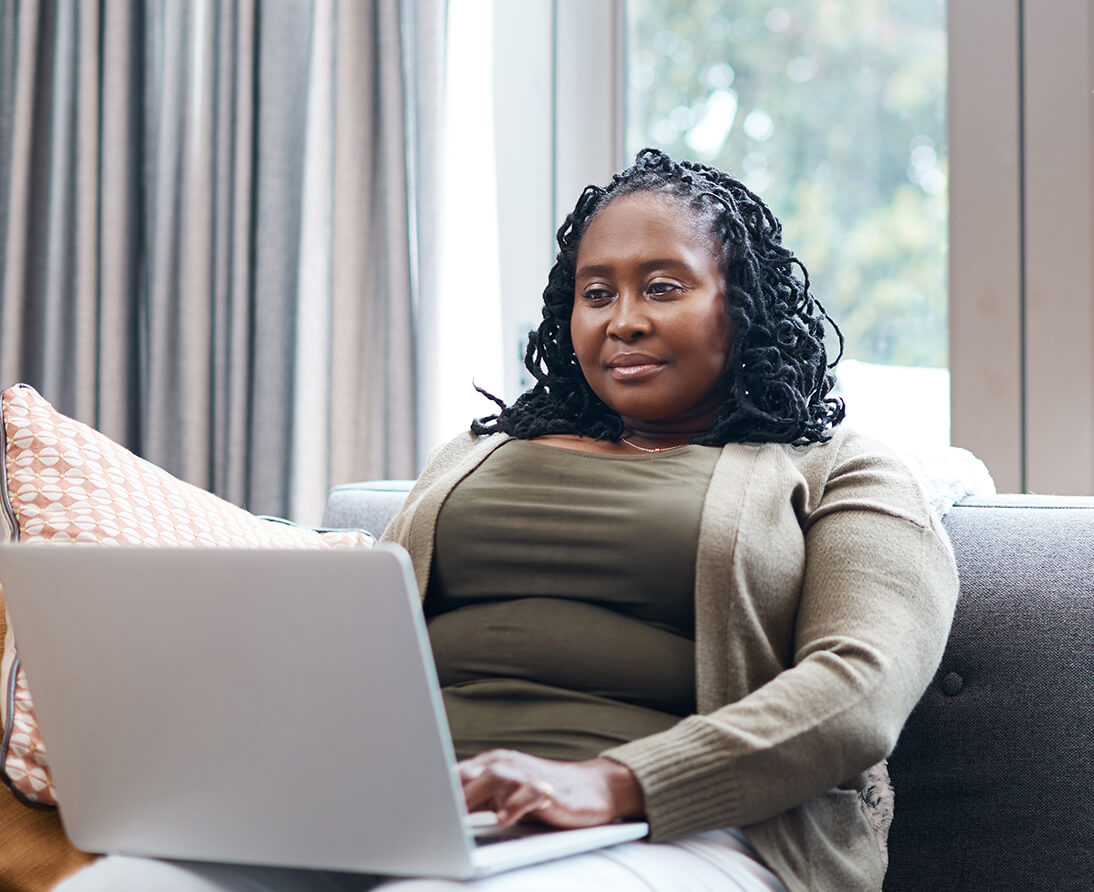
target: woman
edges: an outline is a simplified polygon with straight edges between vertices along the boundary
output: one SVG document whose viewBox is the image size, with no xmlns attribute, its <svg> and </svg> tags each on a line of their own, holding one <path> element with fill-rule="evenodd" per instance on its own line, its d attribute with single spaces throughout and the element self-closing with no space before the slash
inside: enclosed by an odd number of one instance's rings
<svg viewBox="0 0 1094 892">
<path fill-rule="evenodd" d="M 881 889 L 884 858 L 859 802 L 868 769 L 885 757 L 941 658 L 958 588 L 948 542 L 908 473 L 889 453 L 841 426 L 844 405 L 834 398 L 823 338 L 826 314 L 810 293 L 805 268 L 780 242 L 780 225 L 761 200 L 723 172 L 646 150 L 605 188 L 588 187 L 558 233 L 559 253 L 544 294 L 543 322 L 531 336 L 525 363 L 538 381 L 532 389 L 435 453 L 385 537 L 410 551 L 421 592 L 469 809 L 492 809 L 504 824 L 529 819 L 569 828 L 644 815 L 653 843 L 635 843 L 470 884 L 475 889 L 610 888 Z M 393 881 L 384 889 L 426 888 L 413 881 Z"/>
<path fill-rule="evenodd" d="M 526 362 L 538 384 L 436 454 L 385 537 L 409 548 L 421 587 L 457 750 L 464 756 L 493 740 L 508 745 L 470 758 L 460 767 L 469 807 L 494 809 L 505 822 L 529 815 L 561 827 L 645 815 L 654 842 L 739 826 L 760 859 L 791 889 L 878 889 L 885 868 L 859 804 L 864 772 L 888 753 L 941 657 L 958 589 L 949 546 L 906 471 L 887 452 L 840 427 L 843 404 L 832 398 L 822 329 L 827 316 L 810 294 L 804 266 L 780 243 L 780 224 L 758 197 L 721 171 L 646 150 L 604 189 L 588 187 L 557 236 L 560 250 L 544 295 L 543 321 L 530 340 Z M 494 628 L 519 637 L 523 665 L 513 665 Z M 626 660 L 628 640 L 642 642 L 642 661 Z"/>
</svg>

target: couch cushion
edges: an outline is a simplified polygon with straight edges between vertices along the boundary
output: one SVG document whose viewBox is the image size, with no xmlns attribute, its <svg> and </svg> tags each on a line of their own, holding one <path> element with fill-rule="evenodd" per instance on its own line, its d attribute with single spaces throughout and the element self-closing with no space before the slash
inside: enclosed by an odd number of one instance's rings
<svg viewBox="0 0 1094 892">
<path fill-rule="evenodd" d="M 0 511 L 7 536 L 23 542 L 126 544 L 172 546 L 227 546 L 261 548 L 318 548 L 372 546 L 372 536 L 355 530 L 316 531 L 257 517 L 150 464 L 91 428 L 62 415 L 29 386 L 17 385 L 0 395 L 3 424 L 0 435 L 4 460 L 0 465 Z M 9 627 L 0 664 L 0 713 L 5 731 L 0 751 L 0 776 L 23 801 L 45 805 L 56 804 L 45 752 L 34 716 L 33 703 L 14 645 L 14 630 Z"/>
<path fill-rule="evenodd" d="M 909 720 L 889 764 L 897 796 L 885 890 L 1075 889 L 1081 877 L 1094 876 L 1094 747 L 1094 498 L 1002 496 L 959 503 L 945 520 L 957 557 L 961 591 L 952 633 L 936 677 Z"/>
</svg>

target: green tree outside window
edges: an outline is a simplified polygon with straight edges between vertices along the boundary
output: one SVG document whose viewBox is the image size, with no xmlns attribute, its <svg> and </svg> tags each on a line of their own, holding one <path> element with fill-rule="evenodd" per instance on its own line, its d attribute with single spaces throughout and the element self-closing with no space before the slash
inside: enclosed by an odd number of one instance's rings
<svg viewBox="0 0 1094 892">
<path fill-rule="evenodd" d="M 947 153 L 945 127 L 946 53 L 944 0 L 787 0 L 778 6 L 758 0 L 628 0 L 626 7 L 626 149 L 629 156 L 645 145 L 659 146 L 674 156 L 708 162 L 735 174 L 765 198 L 784 224 L 784 242 L 807 263 L 816 293 L 846 333 L 848 358 L 883 364 L 944 368 L 947 364 Z"/>
</svg>

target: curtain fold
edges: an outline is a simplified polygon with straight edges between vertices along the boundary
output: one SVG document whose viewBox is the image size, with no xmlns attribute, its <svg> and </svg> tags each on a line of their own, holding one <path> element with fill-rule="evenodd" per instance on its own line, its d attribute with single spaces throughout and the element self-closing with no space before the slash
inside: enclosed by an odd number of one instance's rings
<svg viewBox="0 0 1094 892">
<path fill-rule="evenodd" d="M 143 162 L 143 101 L 144 65 L 142 8 L 126 2 L 111 5 L 110 15 L 101 20 L 102 50 L 99 60 L 101 84 L 101 113 L 97 129 L 100 141 L 98 181 L 98 277 L 94 298 L 87 301 L 99 311 L 96 343 L 95 400 L 93 414 L 85 418 L 113 439 L 139 448 L 141 405 L 138 373 L 140 368 L 139 309 L 141 300 L 145 249 L 142 209 L 144 191 Z M 33 296 L 6 290 L 0 300 L 13 304 Z M 6 355 L 12 343 L 0 331 L 0 355 Z M 6 383 L 19 376 L 5 373 L 1 380 Z"/>
<path fill-rule="evenodd" d="M 419 466 L 419 355 L 415 345 L 434 303 L 435 201 L 444 41 L 445 0 L 194 0 L 188 4 L 149 0 L 41 3 L 0 0 L 0 386 L 27 380 L 62 410 L 95 426 L 173 473 L 255 511 L 315 522 L 330 484 L 360 478 L 413 475 Z"/>
</svg>

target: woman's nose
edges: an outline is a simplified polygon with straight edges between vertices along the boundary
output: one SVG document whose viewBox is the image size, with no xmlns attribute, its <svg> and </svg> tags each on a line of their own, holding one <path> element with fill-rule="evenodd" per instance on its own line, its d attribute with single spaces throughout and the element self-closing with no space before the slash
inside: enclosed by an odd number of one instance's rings
<svg viewBox="0 0 1094 892">
<path fill-rule="evenodd" d="M 650 321 L 646 304 L 641 298 L 624 293 L 619 295 L 613 306 L 611 317 L 608 324 L 607 335 L 625 341 L 631 341 L 646 334 L 650 331 Z"/>
</svg>

